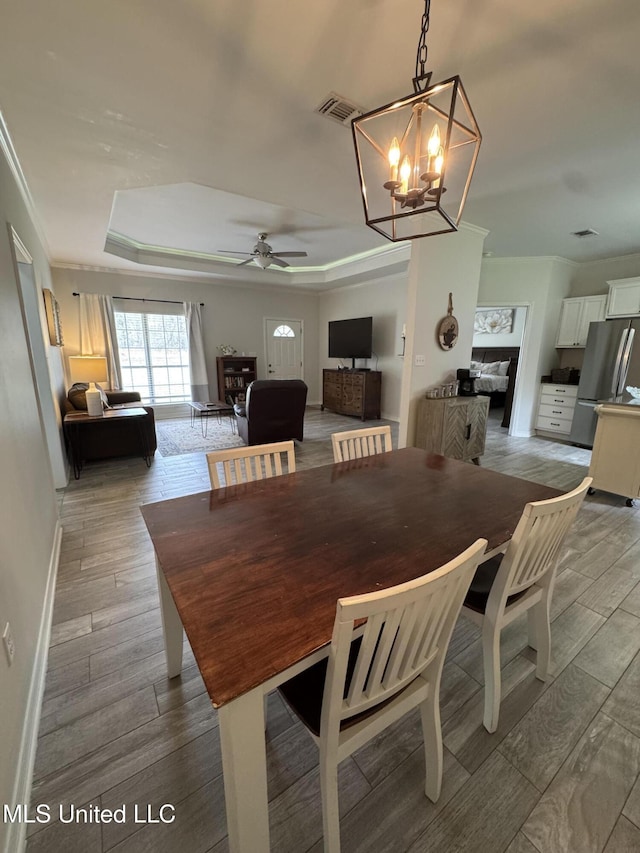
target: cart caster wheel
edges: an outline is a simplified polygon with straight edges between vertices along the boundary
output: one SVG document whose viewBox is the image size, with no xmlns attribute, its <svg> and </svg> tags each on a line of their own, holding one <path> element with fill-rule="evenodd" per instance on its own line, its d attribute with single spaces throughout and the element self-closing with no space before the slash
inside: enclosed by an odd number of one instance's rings
<svg viewBox="0 0 640 853">
<path fill-rule="evenodd" d="M 589 487 L 587 491 L 588 496 L 589 495 L 591 495 L 595 494 L 595 489 L 591 487 Z"/>
<path fill-rule="evenodd" d="M 634 503 L 633 499 L 629 498 L 627 498 L 625 503 L 627 507 L 633 507 L 634 505 Z"/>
</svg>

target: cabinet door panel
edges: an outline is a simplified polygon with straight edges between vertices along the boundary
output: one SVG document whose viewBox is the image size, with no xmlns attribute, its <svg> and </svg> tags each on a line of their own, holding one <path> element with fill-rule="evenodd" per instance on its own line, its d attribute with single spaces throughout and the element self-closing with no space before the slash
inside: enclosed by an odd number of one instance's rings
<svg viewBox="0 0 640 853">
<path fill-rule="evenodd" d="M 575 347 L 578 337 L 578 330 L 582 301 L 579 299 L 565 299 L 562 304 L 561 314 L 556 345 L 558 347 Z"/>
<path fill-rule="evenodd" d="M 478 405 L 470 404 L 468 409 L 467 420 L 470 427 L 465 456 L 468 458 L 474 458 L 484 454 L 485 443 L 487 412 L 487 405 L 476 404 Z"/>
<path fill-rule="evenodd" d="M 445 419 L 443 439 L 443 455 L 457 459 L 465 459 L 467 443 L 468 423 L 467 413 L 468 411 L 468 406 L 463 405 L 447 406 Z"/>
</svg>

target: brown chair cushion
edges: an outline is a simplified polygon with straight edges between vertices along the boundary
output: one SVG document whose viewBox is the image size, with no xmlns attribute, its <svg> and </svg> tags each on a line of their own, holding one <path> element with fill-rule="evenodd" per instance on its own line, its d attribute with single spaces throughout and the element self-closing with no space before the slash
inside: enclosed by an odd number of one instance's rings
<svg viewBox="0 0 640 853">
<path fill-rule="evenodd" d="M 501 564 L 503 555 L 500 554 L 495 557 L 479 565 L 470 586 L 464 601 L 464 606 L 479 613 L 485 613 L 487 603 L 491 588 Z M 507 598 L 507 606 L 513 603 L 525 594 L 526 589 Z"/>
</svg>

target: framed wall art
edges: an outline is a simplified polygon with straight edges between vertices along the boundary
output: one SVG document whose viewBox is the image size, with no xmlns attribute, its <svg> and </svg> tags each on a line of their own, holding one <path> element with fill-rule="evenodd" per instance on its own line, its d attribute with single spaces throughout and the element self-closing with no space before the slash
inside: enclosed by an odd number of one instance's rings
<svg viewBox="0 0 640 853">
<path fill-rule="evenodd" d="M 50 289 L 44 288 L 43 294 L 50 344 L 59 347 L 63 345 L 63 338 L 58 305 L 54 295 Z"/>
</svg>

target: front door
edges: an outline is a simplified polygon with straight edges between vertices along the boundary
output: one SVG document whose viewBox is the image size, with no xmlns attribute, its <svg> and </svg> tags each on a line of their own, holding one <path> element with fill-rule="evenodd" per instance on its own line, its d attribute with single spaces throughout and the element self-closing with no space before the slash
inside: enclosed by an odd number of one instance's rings
<svg viewBox="0 0 640 853">
<path fill-rule="evenodd" d="M 302 349 L 302 321 L 296 320 L 270 319 L 265 319 L 265 344 L 268 379 L 303 379 Z"/>
</svg>

